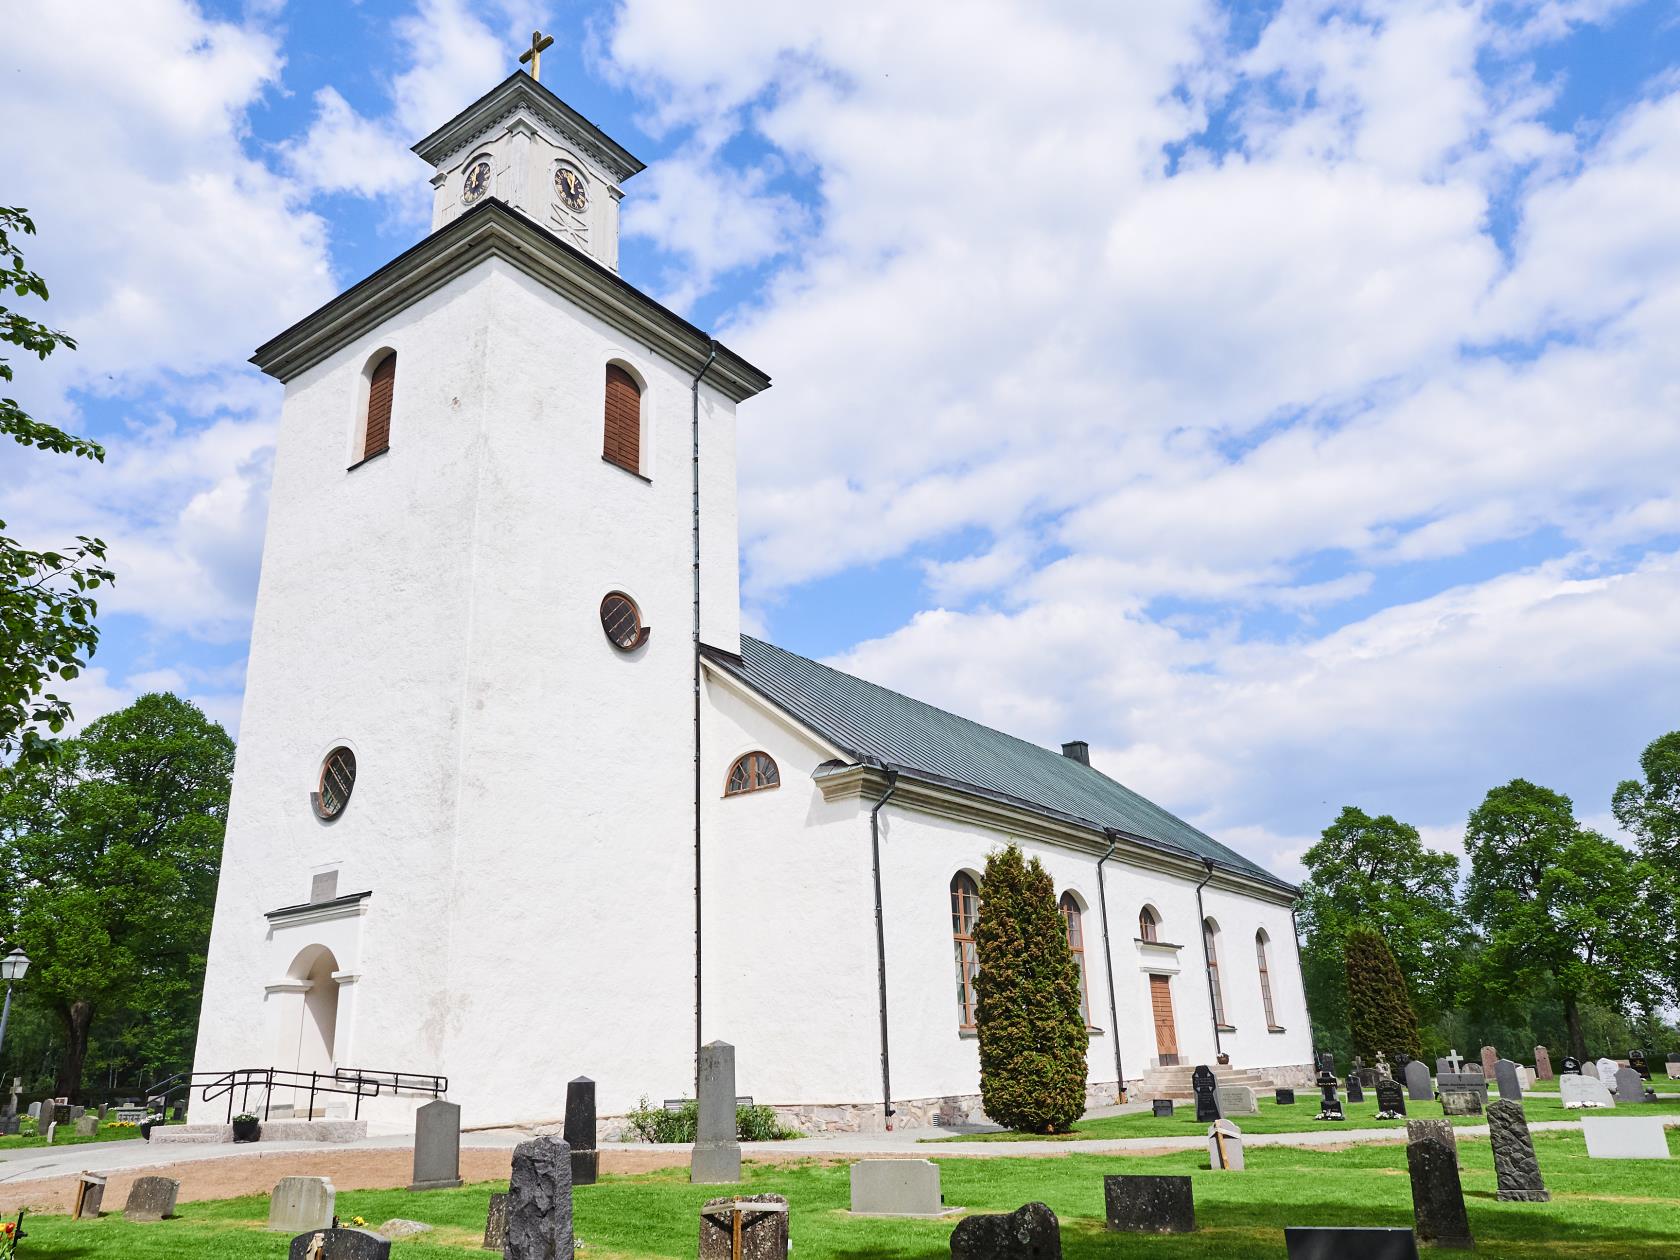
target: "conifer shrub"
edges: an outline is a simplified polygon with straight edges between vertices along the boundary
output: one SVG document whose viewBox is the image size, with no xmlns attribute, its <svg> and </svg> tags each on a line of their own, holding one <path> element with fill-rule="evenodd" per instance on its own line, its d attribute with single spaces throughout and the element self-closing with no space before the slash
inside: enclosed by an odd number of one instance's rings
<svg viewBox="0 0 1680 1260">
<path fill-rule="evenodd" d="M 1415 1058 L 1423 1054 L 1415 1013 L 1403 975 L 1383 936 L 1368 928 L 1356 926 L 1347 933 L 1345 951 L 1349 1024 L 1353 1051 L 1369 1059 L 1380 1053 L 1393 1057 L 1400 1052 Z"/>
<path fill-rule="evenodd" d="M 1085 1111 L 1088 1035 L 1081 1009 L 1079 981 L 1052 880 L 1036 858 L 1026 863 L 1019 846 L 1011 845 L 989 856 L 980 888 L 980 908 L 974 931 L 977 956 L 976 1011 L 983 1108 L 990 1119 L 1018 1132 L 1065 1133 Z"/>
</svg>

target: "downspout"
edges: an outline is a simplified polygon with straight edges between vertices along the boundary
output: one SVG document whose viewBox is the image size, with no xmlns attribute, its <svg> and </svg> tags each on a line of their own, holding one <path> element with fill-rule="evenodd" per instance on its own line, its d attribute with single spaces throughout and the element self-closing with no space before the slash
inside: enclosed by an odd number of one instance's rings
<svg viewBox="0 0 1680 1260">
<path fill-rule="evenodd" d="M 717 342 L 708 336 L 708 355 L 692 382 L 691 440 L 692 470 L 692 713 L 694 830 L 694 1004 L 695 1089 L 698 1098 L 703 1005 L 702 968 L 702 797 L 701 724 L 701 511 L 700 482 L 700 384 L 717 356 Z"/>
<path fill-rule="evenodd" d="M 894 1110 L 891 1099 L 886 963 L 879 822 L 879 813 L 896 791 L 898 771 L 890 769 L 887 789 L 871 809 L 870 818 L 878 960 L 880 1044 L 884 1123 L 888 1132 L 893 1129 Z"/>
<path fill-rule="evenodd" d="M 1203 907 L 1202 890 L 1214 875 L 1214 864 L 1211 859 L 1204 859 L 1208 875 L 1197 885 L 1196 892 L 1198 911 L 1198 932 L 1202 941 L 1204 957 L 1204 972 L 1210 1000 L 1210 1016 L 1212 1020 L 1215 1042 L 1216 1056 L 1222 1053 L 1222 1048 L 1219 1027 L 1218 1005 L 1215 1000 L 1211 970 L 1211 960 L 1208 954 L 1208 935 L 1206 929 L 1206 917 Z"/>
<path fill-rule="evenodd" d="M 1119 841 L 1110 833 L 1108 848 L 1097 864 L 1100 915 L 1102 927 L 1108 995 L 1111 1017 L 1111 1025 L 1117 1076 L 1118 1101 L 1123 1104 L 1127 1099 L 1118 1024 L 1117 1005 L 1113 971 L 1114 963 L 1110 939 L 1109 924 L 1103 866 L 1110 859 Z"/>
</svg>

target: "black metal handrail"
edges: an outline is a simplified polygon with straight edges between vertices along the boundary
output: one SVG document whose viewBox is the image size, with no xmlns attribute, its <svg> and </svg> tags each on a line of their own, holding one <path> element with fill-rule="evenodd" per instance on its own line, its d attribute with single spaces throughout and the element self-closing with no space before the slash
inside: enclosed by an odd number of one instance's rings
<svg viewBox="0 0 1680 1260">
<path fill-rule="evenodd" d="M 157 1102 L 166 1105 L 170 1096 L 180 1090 L 189 1095 L 196 1089 L 205 1103 L 226 1096 L 228 1123 L 232 1123 L 234 1098 L 238 1092 L 242 1112 L 248 1111 L 251 1090 L 261 1088 L 264 1120 L 268 1119 L 275 1087 L 301 1089 L 307 1081 L 309 1099 L 304 1118 L 313 1120 L 316 1094 L 341 1094 L 355 1098 L 353 1117 L 359 1119 L 360 1100 L 385 1093 L 425 1093 L 437 1098 L 448 1092 L 448 1077 L 391 1070 L 337 1068 L 328 1073 L 264 1067 L 233 1070 L 177 1073 L 152 1086 L 147 1092 L 147 1103 Z"/>
</svg>

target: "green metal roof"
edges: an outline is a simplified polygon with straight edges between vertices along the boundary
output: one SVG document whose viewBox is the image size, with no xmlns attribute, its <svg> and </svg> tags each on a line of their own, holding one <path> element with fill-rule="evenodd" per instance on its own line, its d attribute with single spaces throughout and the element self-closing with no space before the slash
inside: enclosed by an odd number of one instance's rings
<svg viewBox="0 0 1680 1260">
<path fill-rule="evenodd" d="M 990 728 L 744 635 L 739 657 L 707 647 L 708 658 L 855 760 L 928 775 L 1101 829 L 1110 829 L 1290 889 L 1291 885 L 1099 771 L 1062 754 Z"/>
</svg>

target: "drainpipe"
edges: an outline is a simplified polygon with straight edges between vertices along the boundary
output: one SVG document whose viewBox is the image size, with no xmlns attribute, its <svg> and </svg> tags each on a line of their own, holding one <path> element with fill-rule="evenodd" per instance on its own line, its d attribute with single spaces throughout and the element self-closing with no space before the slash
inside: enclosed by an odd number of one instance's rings
<svg viewBox="0 0 1680 1260">
<path fill-rule="evenodd" d="M 1111 1034 L 1113 1038 L 1117 1078 L 1118 1102 L 1125 1103 L 1127 1099 L 1123 1069 L 1113 969 L 1114 962 L 1110 940 L 1109 924 L 1103 866 L 1111 858 L 1119 841 L 1110 833 L 1108 848 L 1097 864 L 1100 915 L 1102 927 L 1108 995 L 1111 1017 Z"/>
<path fill-rule="evenodd" d="M 1205 913 L 1203 909 L 1202 890 L 1211 879 L 1214 872 L 1214 863 L 1209 859 L 1204 859 L 1207 875 L 1197 886 L 1196 891 L 1198 910 L 1198 930 L 1202 941 L 1204 957 L 1204 970 L 1210 1001 L 1210 1014 L 1212 1019 L 1215 1042 L 1216 1056 L 1222 1052 L 1219 1024 L 1218 1006 L 1215 1000 L 1208 948 Z"/>
<path fill-rule="evenodd" d="M 898 770 L 890 770 L 887 789 L 871 809 L 870 818 L 878 963 L 879 1011 L 884 1120 L 887 1131 L 893 1130 L 894 1110 L 891 1099 L 886 963 L 879 822 L 880 812 L 897 790 Z"/>
<path fill-rule="evenodd" d="M 700 1053 L 702 1044 L 702 791 L 701 730 L 701 508 L 700 485 L 700 384 L 717 356 L 717 342 L 708 336 L 708 355 L 692 382 L 691 454 L 692 476 L 692 713 L 694 828 L 694 889 L 695 1097 L 699 1096 Z"/>
</svg>

